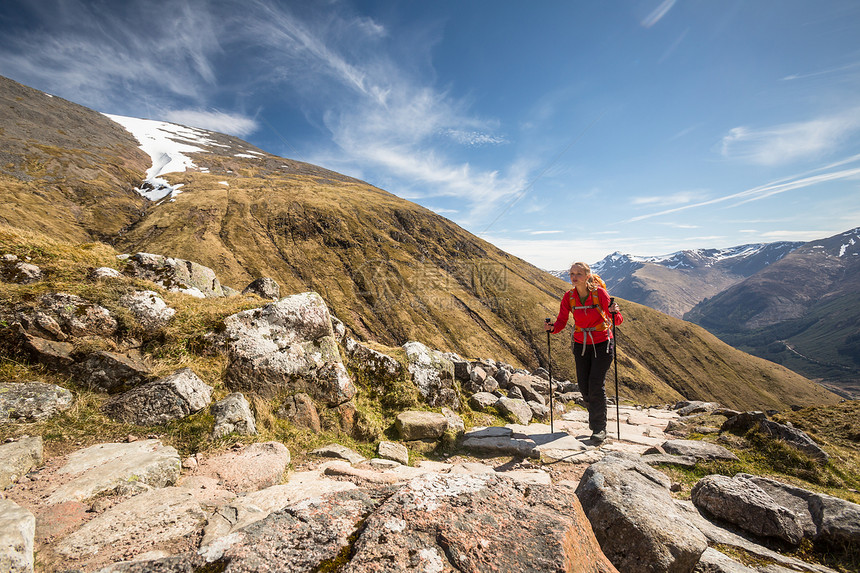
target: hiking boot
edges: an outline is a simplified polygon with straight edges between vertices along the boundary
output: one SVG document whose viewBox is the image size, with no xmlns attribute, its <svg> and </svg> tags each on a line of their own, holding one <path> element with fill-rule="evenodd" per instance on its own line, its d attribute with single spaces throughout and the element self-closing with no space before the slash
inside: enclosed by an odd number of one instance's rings
<svg viewBox="0 0 860 573">
<path fill-rule="evenodd" d="M 591 440 L 598 443 L 602 443 L 606 438 L 606 432 L 605 430 L 601 430 L 601 431 L 593 433 L 591 437 Z"/>
</svg>

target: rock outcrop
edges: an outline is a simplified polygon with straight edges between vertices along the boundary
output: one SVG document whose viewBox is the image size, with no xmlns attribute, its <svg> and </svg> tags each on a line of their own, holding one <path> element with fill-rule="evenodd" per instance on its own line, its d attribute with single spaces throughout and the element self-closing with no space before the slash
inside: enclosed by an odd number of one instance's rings
<svg viewBox="0 0 860 573">
<path fill-rule="evenodd" d="M 337 406 L 352 399 L 356 391 L 342 361 L 327 306 L 317 293 L 304 293 L 287 297 L 259 308 L 237 313 L 225 319 L 229 361 L 226 373 L 226 382 L 233 391 L 252 391 L 264 397 L 273 397 L 282 393 L 304 392 L 330 406 Z"/>
</svg>

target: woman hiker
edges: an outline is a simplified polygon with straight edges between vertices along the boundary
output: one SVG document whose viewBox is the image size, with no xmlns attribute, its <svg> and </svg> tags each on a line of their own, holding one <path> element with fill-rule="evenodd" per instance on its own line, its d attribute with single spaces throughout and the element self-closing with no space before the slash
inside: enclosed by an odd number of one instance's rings
<svg viewBox="0 0 860 573">
<path fill-rule="evenodd" d="M 566 327 L 570 313 L 573 317 L 572 350 L 574 354 L 578 387 L 587 405 L 592 442 L 602 443 L 606 439 L 607 408 L 605 386 L 605 376 L 612 364 L 614 349 L 611 326 L 613 313 L 616 326 L 624 321 L 617 303 L 610 304 L 610 298 L 603 282 L 598 275 L 593 274 L 587 263 L 575 262 L 570 267 L 570 280 L 573 286 L 562 298 L 559 313 L 554 323 L 546 323 L 545 329 L 555 335 Z"/>
</svg>

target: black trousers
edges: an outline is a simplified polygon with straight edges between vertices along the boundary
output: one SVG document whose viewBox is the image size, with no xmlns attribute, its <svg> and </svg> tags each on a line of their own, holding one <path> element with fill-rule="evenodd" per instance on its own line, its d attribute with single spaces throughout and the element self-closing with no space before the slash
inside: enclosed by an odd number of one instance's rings
<svg viewBox="0 0 860 573">
<path fill-rule="evenodd" d="M 589 426 L 592 432 L 598 432 L 606 429 L 607 419 L 607 407 L 605 385 L 605 377 L 612 363 L 614 354 L 614 342 L 606 341 L 595 345 L 589 344 L 585 345 L 584 354 L 582 344 L 573 342 L 572 349 L 575 360 L 578 387 L 587 406 L 589 417 Z"/>
</svg>

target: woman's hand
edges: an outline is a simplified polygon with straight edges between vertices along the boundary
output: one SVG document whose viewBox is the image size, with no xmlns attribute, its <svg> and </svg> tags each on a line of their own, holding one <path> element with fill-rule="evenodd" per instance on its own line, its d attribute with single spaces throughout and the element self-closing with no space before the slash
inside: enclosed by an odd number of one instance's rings
<svg viewBox="0 0 860 573">
<path fill-rule="evenodd" d="M 547 332 L 551 332 L 554 328 L 554 323 L 552 323 L 548 321 L 546 321 L 544 325 Z"/>
<path fill-rule="evenodd" d="M 613 302 L 613 303 L 609 308 L 609 312 L 613 314 L 620 314 L 620 309 L 617 303 L 618 302 Z"/>
</svg>

